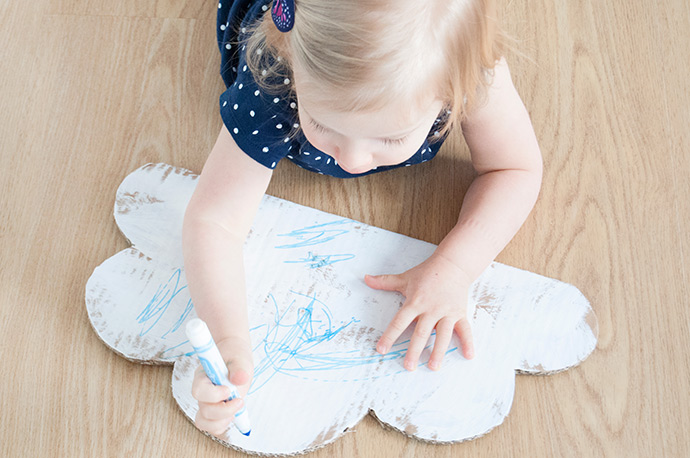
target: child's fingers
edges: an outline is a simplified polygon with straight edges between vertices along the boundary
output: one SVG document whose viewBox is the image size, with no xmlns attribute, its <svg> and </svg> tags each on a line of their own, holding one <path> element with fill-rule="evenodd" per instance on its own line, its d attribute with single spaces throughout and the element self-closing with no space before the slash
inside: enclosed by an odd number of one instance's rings
<svg viewBox="0 0 690 458">
<path fill-rule="evenodd" d="M 195 424 L 198 429 L 208 432 L 216 436 L 222 436 L 228 429 L 232 424 L 232 419 L 214 420 L 210 420 L 205 418 L 198 412 L 195 420 Z"/>
<path fill-rule="evenodd" d="M 225 401 L 217 403 L 199 403 L 199 410 L 198 414 L 206 420 L 212 421 L 223 420 L 229 421 L 230 420 L 234 420 L 234 415 L 241 409 L 244 404 L 243 398 L 237 398 L 230 401 Z"/>
<path fill-rule="evenodd" d="M 208 432 L 217 436 L 221 435 L 227 430 L 234 420 L 235 414 L 241 409 L 245 401 L 241 398 L 237 398 L 230 401 L 223 400 L 219 402 L 213 402 L 209 403 L 200 401 L 198 411 L 195 418 L 195 425 L 200 429 Z"/>
<path fill-rule="evenodd" d="M 433 370 L 437 370 L 441 368 L 441 363 L 450 344 L 452 338 L 453 326 L 453 321 L 449 318 L 443 318 L 436 326 L 436 337 L 433 350 L 429 362 L 428 367 Z"/>
<path fill-rule="evenodd" d="M 413 335 L 410 341 L 404 362 L 404 366 L 408 371 L 412 371 L 416 369 L 420 356 L 428 341 L 434 326 L 436 323 L 430 319 L 419 319 Z"/>
<path fill-rule="evenodd" d="M 206 375 L 200 366 L 195 373 L 195 374 L 192 386 L 192 396 L 200 402 L 207 403 L 215 403 L 224 401 L 230 396 L 231 392 L 229 388 L 225 386 L 215 386 Z"/>
<path fill-rule="evenodd" d="M 408 307 L 403 307 L 395 316 L 379 340 L 377 347 L 377 351 L 382 354 L 386 354 L 395 342 L 418 315 Z"/>
<path fill-rule="evenodd" d="M 467 359 L 472 359 L 474 356 L 474 347 L 473 342 L 472 331 L 469 322 L 467 318 L 463 318 L 456 322 L 454 328 L 459 337 L 464 357 Z"/>
</svg>

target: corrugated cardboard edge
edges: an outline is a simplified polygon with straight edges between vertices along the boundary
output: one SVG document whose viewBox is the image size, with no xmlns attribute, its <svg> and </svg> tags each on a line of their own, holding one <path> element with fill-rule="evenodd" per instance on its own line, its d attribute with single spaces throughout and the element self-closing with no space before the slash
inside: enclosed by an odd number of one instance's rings
<svg viewBox="0 0 690 458">
<path fill-rule="evenodd" d="M 151 366 L 168 366 L 172 367 L 176 361 L 147 360 L 143 360 L 129 357 L 120 351 L 108 344 L 100 335 L 98 331 L 94 326 L 90 318 L 89 323 L 94 332 L 100 341 L 111 351 L 122 358 L 132 363 L 137 363 L 142 365 Z"/>
<path fill-rule="evenodd" d="M 481 434 L 469 437 L 454 441 L 435 441 L 431 439 L 425 439 L 412 435 L 389 424 L 378 418 L 374 410 L 370 409 L 369 413 L 384 429 L 396 431 L 408 438 L 421 442 L 436 445 L 442 445 L 457 444 L 474 440 L 484 436 L 503 423 L 508 416 L 509 412 L 504 416 L 501 422 L 490 428 Z"/>
<path fill-rule="evenodd" d="M 250 455 L 268 457 L 301 456 L 323 448 L 335 442 L 342 437 L 349 433 L 354 433 L 356 430 L 356 426 L 367 416 L 365 415 L 357 421 L 353 427 L 346 429 L 332 438 L 324 442 L 312 447 L 308 447 L 301 451 L 293 453 L 265 453 L 244 449 L 221 439 L 214 435 L 202 430 L 197 427 L 193 419 L 189 417 L 178 402 L 175 403 L 186 419 L 199 431 L 204 435 L 225 447 Z M 170 387 L 172 396 L 172 381 Z M 369 410 L 369 414 L 374 411 Z"/>
</svg>

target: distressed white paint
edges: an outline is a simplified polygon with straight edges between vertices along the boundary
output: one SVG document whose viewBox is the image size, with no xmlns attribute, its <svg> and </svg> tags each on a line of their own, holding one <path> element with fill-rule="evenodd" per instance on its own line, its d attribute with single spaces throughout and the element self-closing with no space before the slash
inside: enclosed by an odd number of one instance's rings
<svg viewBox="0 0 690 458">
<path fill-rule="evenodd" d="M 476 358 L 467 362 L 457 349 L 446 356 L 441 372 L 430 371 L 426 366 L 434 338 L 423 354 L 420 368 L 411 373 L 401 367 L 406 344 L 399 344 L 387 358 L 375 353 L 375 344 L 403 301 L 399 294 L 369 289 L 362 280 L 365 273 L 400 273 L 428 258 L 435 245 L 268 196 L 262 202 L 245 248 L 251 333 L 256 369 L 252 387 L 246 400 L 254 428 L 249 438 L 232 429 L 220 441 L 248 452 L 267 454 L 296 454 L 331 442 L 358 423 L 372 409 L 379 420 L 416 438 L 438 442 L 456 442 L 480 436 L 504 421 L 512 402 L 516 372 L 547 373 L 566 369 L 583 361 L 596 346 L 597 332 L 596 319 L 585 297 L 571 285 L 494 262 L 474 284 L 468 298 L 475 340 Z M 183 213 L 195 186 L 195 174 L 164 164 L 150 164 L 130 174 L 119 187 L 114 211 L 117 224 L 133 245 L 98 266 L 86 286 L 86 304 L 92 324 L 102 341 L 126 358 L 144 363 L 175 364 L 172 385 L 175 399 L 190 420 L 198 407 L 189 390 L 197 363 L 184 336 L 183 323 L 194 316 L 186 284 L 181 253 L 181 228 Z M 305 240 L 322 233 L 322 243 L 305 245 Z M 410 338 L 411 328 L 400 342 Z"/>
</svg>

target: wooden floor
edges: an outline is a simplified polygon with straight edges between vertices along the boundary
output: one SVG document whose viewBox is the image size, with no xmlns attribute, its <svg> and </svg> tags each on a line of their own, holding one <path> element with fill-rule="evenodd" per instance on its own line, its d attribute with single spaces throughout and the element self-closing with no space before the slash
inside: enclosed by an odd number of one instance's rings
<svg viewBox="0 0 690 458">
<path fill-rule="evenodd" d="M 463 444 L 436 446 L 409 439 L 365 417 L 355 431 L 311 455 L 319 457 L 468 457 L 473 456 L 690 457 L 690 100 L 690 8 L 686 0 L 616 2 L 531 0 L 504 2 L 505 28 L 518 40 L 523 56 L 509 56 L 515 81 L 530 112 L 545 158 L 545 177 L 540 201 L 519 234 L 497 260 L 574 284 L 589 298 L 601 325 L 598 348 L 580 367 L 548 377 L 518 376 L 514 405 L 505 423 L 480 439 Z M 0 2 L 0 191 L 3 199 L 0 209 L 0 344 L 3 359 L 0 386 L 0 457 L 68 457 L 241 456 L 203 436 L 186 420 L 170 395 L 171 367 L 143 366 L 125 361 L 108 349 L 91 329 L 84 305 L 85 284 L 94 267 L 128 245 L 112 220 L 115 190 L 125 175 L 147 162 L 164 162 L 200 171 L 220 128 L 217 100 L 223 88 L 215 39 L 216 1 L 4 0 Z M 277 168 L 269 194 L 436 243 L 452 227 L 473 174 L 461 136 L 456 134 L 432 162 L 360 179 L 344 181 L 310 174 L 285 161 Z"/>
</svg>

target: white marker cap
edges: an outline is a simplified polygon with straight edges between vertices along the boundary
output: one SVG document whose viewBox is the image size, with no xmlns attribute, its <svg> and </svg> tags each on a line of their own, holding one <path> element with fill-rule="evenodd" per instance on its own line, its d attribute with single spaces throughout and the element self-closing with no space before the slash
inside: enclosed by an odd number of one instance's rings
<svg viewBox="0 0 690 458">
<path fill-rule="evenodd" d="M 211 335 L 209 330 L 205 322 L 198 318 L 194 318 L 187 323 L 186 328 L 186 334 L 191 344 L 195 347 L 201 347 L 208 344 L 211 339 Z"/>
</svg>

